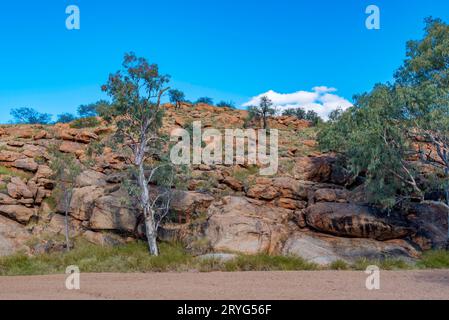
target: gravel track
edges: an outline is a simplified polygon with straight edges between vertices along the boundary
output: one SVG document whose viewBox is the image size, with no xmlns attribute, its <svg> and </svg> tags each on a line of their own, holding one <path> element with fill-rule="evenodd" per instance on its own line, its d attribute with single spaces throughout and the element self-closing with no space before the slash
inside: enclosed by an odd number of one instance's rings
<svg viewBox="0 0 449 320">
<path fill-rule="evenodd" d="M 65 275 L 19 277 L 0 277 L 0 299 L 43 299 L 47 300 L 74 299 L 147 299 L 234 300 L 274 300 L 283 299 L 290 300 L 331 299 L 449 299 L 449 270 L 428 271 L 381 271 L 380 290 L 370 291 L 366 289 L 365 284 L 367 276 L 364 272 L 352 271 L 311 271 L 289 272 L 241 272 L 225 273 L 221 272 L 205 273 L 159 273 L 137 274 L 81 274 L 81 291 L 70 291 L 65 288 Z"/>
</svg>

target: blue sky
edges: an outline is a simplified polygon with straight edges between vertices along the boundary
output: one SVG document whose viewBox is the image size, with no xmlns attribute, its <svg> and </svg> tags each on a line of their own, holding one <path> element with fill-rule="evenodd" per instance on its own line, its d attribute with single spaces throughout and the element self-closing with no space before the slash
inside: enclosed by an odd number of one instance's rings
<svg viewBox="0 0 449 320">
<path fill-rule="evenodd" d="M 17 0 L 0 3 L 0 122 L 8 122 L 11 108 L 25 106 L 53 114 L 75 111 L 78 106 L 104 98 L 100 88 L 110 73 L 119 69 L 123 55 L 128 50 L 159 64 L 162 71 L 172 76 L 172 85 L 185 91 L 189 99 L 194 100 L 200 96 L 210 96 L 217 100 L 232 100 L 241 106 L 253 97 L 270 90 L 278 94 L 290 94 L 300 91 L 316 93 L 312 88 L 325 86 L 336 90 L 325 91 L 350 101 L 353 94 L 369 90 L 376 83 L 390 80 L 395 69 L 403 62 L 406 40 L 421 38 L 424 18 L 431 15 L 449 22 L 449 1 L 445 0 L 339 0 L 167 0 L 161 1 L 143 0 L 112 1 L 108 0 Z M 375 31 L 365 29 L 365 8 L 372 3 L 381 9 L 381 30 Z M 81 30 L 70 31 L 65 28 L 66 7 L 73 4 L 79 6 L 81 13 Z"/>
</svg>

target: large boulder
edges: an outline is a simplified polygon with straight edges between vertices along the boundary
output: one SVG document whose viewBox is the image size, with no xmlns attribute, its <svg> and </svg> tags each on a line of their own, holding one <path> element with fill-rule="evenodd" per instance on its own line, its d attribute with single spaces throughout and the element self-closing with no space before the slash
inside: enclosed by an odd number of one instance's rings
<svg viewBox="0 0 449 320">
<path fill-rule="evenodd" d="M 38 169 L 33 179 L 37 181 L 40 179 L 49 179 L 52 177 L 53 173 L 52 169 L 49 166 L 45 165 L 40 165 L 39 164 Z"/>
<path fill-rule="evenodd" d="M 416 227 L 417 231 L 412 237 L 413 241 L 420 246 L 423 250 L 436 249 L 445 249 L 448 242 L 448 223 L 449 207 L 443 203 L 439 202 L 433 202 L 430 201 L 417 204 L 412 204 L 408 211 L 407 219 Z"/>
<path fill-rule="evenodd" d="M 22 153 L 28 157 L 31 158 L 36 158 L 41 157 L 45 159 L 47 159 L 49 158 L 46 148 L 40 146 L 28 144 L 26 144 L 23 148 L 23 149 Z"/>
<path fill-rule="evenodd" d="M 222 182 L 233 190 L 238 191 L 243 191 L 244 187 L 244 185 L 239 180 L 232 176 L 228 176 L 224 178 Z"/>
<path fill-rule="evenodd" d="M 106 230 L 132 233 L 135 229 L 137 220 L 135 212 L 126 205 L 126 198 L 120 190 L 116 192 L 99 198 L 95 202 L 89 222 L 90 228 L 94 230 Z"/>
<path fill-rule="evenodd" d="M 303 180 L 326 183 L 333 183 L 339 185 L 344 185 L 351 181 L 351 174 L 340 165 L 335 157 L 328 155 L 320 155 L 322 156 L 297 157 L 295 163 L 293 170 L 294 177 L 299 180 Z"/>
<path fill-rule="evenodd" d="M 27 249 L 25 242 L 30 238 L 31 234 L 27 231 L 25 227 L 16 222 L 6 218 L 0 215 L 0 256 L 5 256 L 13 254 L 18 251 Z"/>
<path fill-rule="evenodd" d="M 205 230 L 205 235 L 214 251 L 219 252 L 227 251 L 240 252 L 248 254 L 267 253 L 279 253 L 283 242 L 288 237 L 288 232 L 287 223 L 293 213 L 291 210 L 270 206 L 265 203 L 265 202 L 242 197 L 233 197 L 227 196 L 220 201 L 212 204 L 208 211 L 208 220 Z"/>
<path fill-rule="evenodd" d="M 76 184 L 78 187 L 97 186 L 104 186 L 108 183 L 106 183 L 106 178 L 107 178 L 105 174 L 92 170 L 85 170 L 78 176 L 76 180 Z"/>
<path fill-rule="evenodd" d="M 7 216 L 21 223 L 25 224 L 29 222 L 31 218 L 35 215 L 35 211 L 32 209 L 19 205 L 0 205 L 0 214 L 6 215 Z"/>
<path fill-rule="evenodd" d="M 332 158 L 323 156 L 318 157 L 314 156 L 315 157 L 301 157 L 297 158 L 295 163 L 294 170 L 294 174 L 295 178 L 299 180 L 303 180 L 319 182 L 329 182 L 332 172 Z"/>
<path fill-rule="evenodd" d="M 26 158 L 26 156 L 20 153 L 6 150 L 2 150 L 0 153 L 0 162 L 12 162 L 17 161 L 17 160 Z"/>
<path fill-rule="evenodd" d="M 121 245 L 125 243 L 125 240 L 118 235 L 117 235 L 110 233 L 99 232 L 95 232 L 88 230 L 82 234 L 83 238 L 92 243 L 95 244 L 102 246 L 114 246 Z"/>
<path fill-rule="evenodd" d="M 286 177 L 279 177 L 273 179 L 272 185 L 279 191 L 281 197 L 302 200 L 307 200 L 309 196 L 309 193 L 313 190 L 315 186 L 315 182 L 297 180 L 292 178 Z"/>
<path fill-rule="evenodd" d="M 324 188 L 322 189 L 315 190 L 314 199 L 317 202 L 348 202 L 348 198 L 350 197 L 350 192 L 344 189 L 336 189 Z"/>
<path fill-rule="evenodd" d="M 307 200 L 311 191 L 315 189 L 317 184 L 313 182 L 298 180 L 288 177 L 278 177 L 273 179 L 265 178 L 260 178 L 256 179 L 256 183 L 250 187 L 246 194 L 248 197 L 257 199 L 270 200 L 277 198 L 286 198 L 300 200 Z"/>
<path fill-rule="evenodd" d="M 77 155 L 75 156 L 79 156 L 82 155 L 86 148 L 85 145 L 76 142 L 68 141 L 63 141 L 60 146 L 58 150 L 64 153 L 71 153 Z"/>
<path fill-rule="evenodd" d="M 249 189 L 247 193 L 247 196 L 251 198 L 266 200 L 272 200 L 276 198 L 280 195 L 279 191 L 274 187 L 270 185 L 262 184 L 256 184 Z"/>
<path fill-rule="evenodd" d="M 86 186 L 88 187 L 77 188 L 73 190 L 72 199 L 71 199 L 69 211 L 71 216 L 77 219 L 82 221 L 86 221 L 90 219 L 94 208 L 95 208 L 95 201 L 104 195 L 104 189 L 93 186 Z M 58 211 L 63 213 L 64 209 L 59 206 L 58 205 Z"/>
<path fill-rule="evenodd" d="M 22 159 L 19 159 L 13 162 L 12 166 L 18 169 L 24 170 L 26 171 L 35 172 L 38 170 L 38 166 L 40 166 L 31 158 L 26 158 Z"/>
<path fill-rule="evenodd" d="M 389 221 L 385 218 L 381 217 L 380 213 L 375 209 L 370 207 L 352 204 L 338 203 L 328 203 L 322 202 L 309 207 L 305 212 L 307 225 L 312 228 L 318 231 L 336 236 L 360 238 L 369 238 L 383 241 L 386 240 L 403 238 L 413 233 L 413 229 L 406 227 L 402 221 Z"/>
<path fill-rule="evenodd" d="M 0 193 L 0 205 L 14 205 L 18 203 L 16 199 L 11 198 L 10 196 L 3 193 Z"/>
<path fill-rule="evenodd" d="M 94 133 L 86 130 L 79 130 L 71 128 L 62 127 L 60 131 L 58 133 L 59 138 L 66 141 L 74 141 L 86 144 L 90 143 L 93 140 L 97 140 L 98 136 Z"/>
<path fill-rule="evenodd" d="M 16 177 L 12 177 L 10 183 L 7 184 L 7 189 L 9 196 L 10 196 L 15 199 L 26 198 L 30 199 L 34 197 L 35 193 L 32 192 L 27 185 L 20 178 Z"/>
<path fill-rule="evenodd" d="M 204 193 L 187 191 L 178 191 L 173 194 L 173 198 L 171 202 L 171 207 L 172 211 L 180 216 L 185 216 L 188 218 L 194 215 L 202 212 L 206 212 L 210 205 L 214 200 L 212 196 Z"/>
<path fill-rule="evenodd" d="M 285 255 L 295 255 L 320 265 L 327 265 L 338 260 L 341 260 L 349 263 L 353 263 L 361 258 L 380 260 L 388 258 L 402 259 L 409 261 L 419 257 L 419 253 L 408 243 L 404 240 L 378 241 L 371 239 L 349 238 L 344 238 L 310 232 L 294 232 L 285 243 L 282 252 Z"/>
</svg>

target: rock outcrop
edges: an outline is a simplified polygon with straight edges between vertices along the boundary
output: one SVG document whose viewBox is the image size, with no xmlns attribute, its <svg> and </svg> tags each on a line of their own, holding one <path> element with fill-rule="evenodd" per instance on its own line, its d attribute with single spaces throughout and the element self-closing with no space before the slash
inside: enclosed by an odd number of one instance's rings
<svg viewBox="0 0 449 320">
<path fill-rule="evenodd" d="M 242 252 L 247 254 L 268 253 L 272 254 L 279 253 L 283 242 L 288 237 L 288 232 L 285 227 L 293 212 L 290 210 L 265 205 L 260 201 L 239 197 L 225 197 L 221 201 L 213 203 L 208 211 L 208 219 L 205 234 L 210 243 L 212 249 L 219 252 L 226 251 Z"/>
<path fill-rule="evenodd" d="M 381 214 L 373 208 L 353 204 L 333 203 L 327 203 L 318 203 L 309 207 L 305 212 L 306 222 L 308 226 L 320 232 L 332 235 L 344 237 L 373 239 L 381 241 L 404 238 L 412 234 L 414 230 L 410 227 L 406 227 L 404 221 L 392 221 L 385 218 L 381 218 Z"/>
<path fill-rule="evenodd" d="M 28 249 L 25 244 L 31 235 L 26 229 L 25 227 L 18 223 L 4 217 L 0 215 L 0 256 L 4 256 L 13 254 L 19 251 Z"/>
<path fill-rule="evenodd" d="M 339 260 L 352 263 L 361 258 L 381 260 L 387 258 L 401 258 L 409 261 L 419 257 L 419 253 L 414 247 L 404 240 L 378 241 L 371 239 L 349 238 L 338 237 L 312 232 L 295 232 L 287 240 L 283 248 L 283 254 L 300 256 L 309 261 L 322 265 L 326 265 Z"/>
<path fill-rule="evenodd" d="M 388 257 L 411 259 L 417 258 L 422 250 L 447 247 L 448 207 L 441 203 L 431 202 L 414 203 L 400 211 L 389 215 L 368 206 L 362 184 L 345 170 L 335 155 L 319 153 L 312 135 L 302 136 L 301 130 L 311 127 L 309 122 L 285 116 L 268 119 L 270 127 L 280 130 L 279 140 L 281 156 L 279 174 L 271 177 L 259 177 L 257 167 L 244 162 L 239 165 L 191 165 L 189 175 L 179 177 L 186 182 L 186 190 L 174 190 L 169 221 L 160 229 L 159 238 L 163 241 L 181 241 L 196 254 L 232 253 L 297 255 L 320 264 L 328 264 L 338 260 L 353 262 L 360 258 L 382 259 Z M 35 248 L 26 248 L 26 242 L 32 237 L 65 233 L 65 212 L 54 192 L 57 183 L 50 168 L 50 151 L 55 149 L 74 155 L 83 170 L 76 180 L 68 212 L 71 237 L 79 236 L 99 245 L 118 245 L 144 235 L 137 207 L 131 205 L 123 185 L 126 168 L 130 162 L 124 149 L 107 147 L 108 137 L 116 129 L 103 123 L 98 128 L 75 129 L 66 124 L 51 126 L 3 126 L 0 131 L 0 256 L 23 250 L 32 254 L 54 250 L 59 245 L 45 240 Z M 169 134 L 172 129 L 186 126 L 193 121 L 203 120 L 203 127 L 228 128 L 243 128 L 247 115 L 246 111 L 202 105 L 194 106 L 185 104 L 178 110 L 167 104 L 162 131 Z M 158 190 L 151 186 L 152 193 Z"/>
</svg>

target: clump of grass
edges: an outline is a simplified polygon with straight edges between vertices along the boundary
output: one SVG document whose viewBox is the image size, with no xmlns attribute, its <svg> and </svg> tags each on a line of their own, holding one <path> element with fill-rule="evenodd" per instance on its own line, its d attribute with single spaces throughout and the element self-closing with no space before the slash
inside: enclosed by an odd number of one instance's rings
<svg viewBox="0 0 449 320">
<path fill-rule="evenodd" d="M 34 256 L 29 256 L 23 253 L 19 253 L 11 256 L 0 258 L 0 276 L 27 275 L 56 274 L 64 273 L 67 266 L 74 265 L 78 266 L 82 272 L 92 273 L 111 272 L 123 273 L 148 272 L 178 272 L 196 270 L 201 272 L 220 271 L 278 271 L 311 270 L 317 269 L 317 265 L 308 262 L 298 257 L 272 256 L 262 254 L 251 256 L 241 255 L 232 260 L 225 261 L 210 259 L 198 259 L 186 251 L 180 244 L 160 243 L 160 256 L 156 257 L 150 256 L 145 242 L 135 242 L 115 247 L 105 247 L 92 244 L 82 240 L 76 240 L 74 249 L 69 252 L 59 252 Z"/>
<path fill-rule="evenodd" d="M 272 256 L 265 254 L 257 254 L 259 255 L 243 256 L 238 256 L 236 259 L 228 261 L 224 263 L 224 267 L 226 271 L 283 271 L 306 270 L 315 270 L 319 267 L 316 264 L 308 262 L 303 259 L 299 257 L 287 256 Z"/>
<path fill-rule="evenodd" d="M 47 197 L 42 201 L 47 204 L 51 210 L 55 210 L 57 206 L 57 202 L 55 198 L 52 196 L 48 197 Z"/>
<path fill-rule="evenodd" d="M 37 162 L 35 163 L 37 163 L 41 165 L 43 165 L 47 163 L 47 159 L 45 157 L 41 156 L 38 156 L 33 159 Z"/>
<path fill-rule="evenodd" d="M 133 242 L 125 245 L 113 247 L 105 247 L 89 243 L 84 240 L 76 240 L 74 249 L 69 252 L 58 252 L 33 256 L 29 256 L 24 253 L 20 253 L 10 256 L 0 258 L 0 276 L 27 275 L 58 274 L 64 273 L 67 266 L 74 265 L 78 266 L 82 272 L 92 273 L 113 272 L 119 273 L 174 272 L 182 272 L 196 270 L 201 272 L 222 271 L 230 272 L 237 271 L 290 271 L 330 269 L 337 270 L 359 270 L 364 271 L 369 265 L 375 265 L 384 270 L 400 270 L 409 269 L 416 267 L 398 259 L 371 260 L 367 259 L 360 259 L 352 265 L 340 260 L 334 262 L 326 268 L 321 268 L 316 264 L 308 262 L 300 257 L 292 256 L 271 256 L 267 254 L 249 255 L 239 255 L 234 259 L 225 261 L 217 259 L 198 259 L 184 249 L 181 244 L 171 243 L 160 243 L 160 256 L 156 257 L 150 256 L 145 242 Z M 449 252 L 443 251 L 432 251 L 424 254 L 422 260 L 418 262 L 416 266 L 422 268 L 449 268 Z"/>
<path fill-rule="evenodd" d="M 293 172 L 295 166 L 295 162 L 293 159 L 287 158 L 281 158 L 279 162 L 280 162 L 280 166 L 279 171 L 282 173 L 291 175 Z"/>
<path fill-rule="evenodd" d="M 449 251 L 441 250 L 436 250 L 434 251 L 429 251 L 424 253 L 421 259 L 417 264 L 417 266 L 421 268 L 438 269 L 449 268 Z"/>
<path fill-rule="evenodd" d="M 70 125 L 71 128 L 81 129 L 84 128 L 91 128 L 96 127 L 100 125 L 100 121 L 95 117 L 89 117 L 85 118 L 80 118 L 73 121 Z"/>
<path fill-rule="evenodd" d="M 356 270 L 366 270 L 368 266 L 375 265 L 373 266 L 378 266 L 380 269 L 385 270 L 405 270 L 410 269 L 413 267 L 412 266 L 403 260 L 399 259 L 385 258 L 387 259 L 377 260 L 372 260 L 364 258 L 360 258 L 362 259 L 358 259 L 353 265 L 352 268 Z"/>
<path fill-rule="evenodd" d="M 157 257 L 150 256 L 144 243 L 138 242 L 116 247 L 104 247 L 88 243 L 84 241 L 77 241 L 74 250 L 67 253 L 59 253 L 44 254 L 34 257 L 30 257 L 24 254 L 16 254 L 12 256 L 0 258 L 0 275 L 4 276 L 13 275 L 30 275 L 47 274 L 64 273 L 67 266 L 73 265 L 77 265 L 82 272 L 151 272 L 174 271 L 185 271 L 187 266 L 192 263 L 194 258 L 186 253 L 180 245 L 163 243 L 160 245 L 161 255 Z"/>
<path fill-rule="evenodd" d="M 341 260 L 336 260 L 330 264 L 329 268 L 333 270 L 349 270 L 350 268 L 350 266 L 345 261 Z"/>
<path fill-rule="evenodd" d="M 11 170 L 9 168 L 2 166 L 0 166 L 0 175 L 11 175 Z"/>
<path fill-rule="evenodd" d="M 259 169 L 256 165 L 252 165 L 245 168 L 238 168 L 234 169 L 232 173 L 233 177 L 240 181 L 241 182 L 246 182 L 249 178 L 249 177 L 258 175 L 259 171 Z"/>
<path fill-rule="evenodd" d="M 9 168 L 4 166 L 0 166 L 0 175 L 9 176 L 17 176 L 21 178 L 28 179 L 29 179 L 33 177 L 33 174 L 23 171 L 12 168 Z"/>
</svg>

